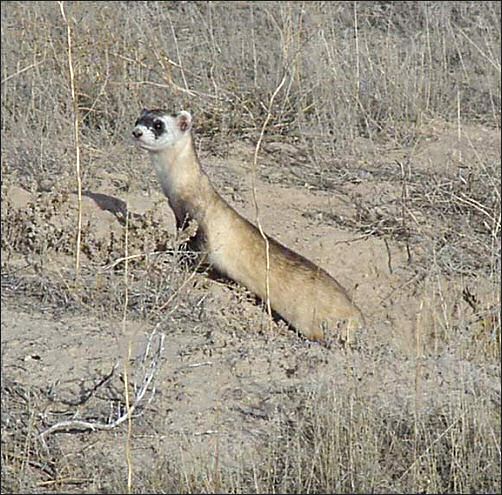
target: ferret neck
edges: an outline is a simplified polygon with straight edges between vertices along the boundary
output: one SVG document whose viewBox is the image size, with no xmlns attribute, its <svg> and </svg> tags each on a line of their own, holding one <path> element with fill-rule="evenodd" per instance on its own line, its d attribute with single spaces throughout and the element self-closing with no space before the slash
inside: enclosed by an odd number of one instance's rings
<svg viewBox="0 0 502 495">
<path fill-rule="evenodd" d="M 204 214 L 205 202 L 211 198 L 211 186 L 207 177 L 203 172 L 196 154 L 191 136 L 189 134 L 172 147 L 156 152 L 150 152 L 152 164 L 155 170 L 163 191 L 176 215 L 178 224 L 182 224 L 187 215 L 198 220 Z"/>
<path fill-rule="evenodd" d="M 182 161 L 186 161 L 198 163 L 198 161 L 194 146 L 192 135 L 188 134 L 174 145 L 159 151 L 151 152 L 151 157 L 155 164 L 156 165 L 169 166 Z"/>
<path fill-rule="evenodd" d="M 194 147 L 192 137 L 188 134 L 184 138 L 172 146 L 160 151 L 150 152 L 151 161 L 163 188 L 166 193 L 166 186 L 175 187 L 187 185 L 193 180 L 197 180 L 200 173 L 200 165 Z"/>
</svg>

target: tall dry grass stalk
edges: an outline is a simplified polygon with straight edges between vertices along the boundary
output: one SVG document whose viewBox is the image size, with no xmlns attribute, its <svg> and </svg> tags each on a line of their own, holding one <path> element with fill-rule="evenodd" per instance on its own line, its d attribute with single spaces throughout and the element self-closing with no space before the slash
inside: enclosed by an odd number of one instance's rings
<svg viewBox="0 0 502 495">
<path fill-rule="evenodd" d="M 76 277 L 78 278 L 80 271 L 80 255 L 81 243 L 82 221 L 82 185 L 80 167 L 80 144 L 79 137 L 80 133 L 79 122 L 79 114 L 78 103 L 76 93 L 75 75 L 73 63 L 72 50 L 72 36 L 71 25 L 65 13 L 64 6 L 64 1 L 58 2 L 62 16 L 67 28 L 67 52 L 69 71 L 71 96 L 73 111 L 73 121 L 74 135 L 75 153 L 76 175 L 77 184 L 78 214 L 77 236 L 75 258 L 75 267 Z"/>
<path fill-rule="evenodd" d="M 129 394 L 129 365 L 132 355 L 132 346 L 131 339 L 127 339 L 127 354 L 124 360 L 124 392 L 126 404 L 127 418 L 126 452 L 127 474 L 127 489 L 129 494 L 132 493 L 132 457 L 131 450 L 132 428 L 132 413 L 131 402 Z M 129 300 L 129 272 L 128 268 L 129 264 L 128 246 L 129 226 L 129 206 L 126 202 L 125 225 L 124 252 L 124 301 L 122 323 L 122 333 L 124 338 L 127 338 L 127 312 Z"/>
<path fill-rule="evenodd" d="M 413 449 L 413 475 L 415 486 L 417 485 L 419 476 L 418 469 L 419 429 L 421 394 L 421 373 L 422 351 L 421 335 L 422 315 L 424 301 L 422 300 L 420 304 L 420 307 L 416 315 L 415 336 L 415 362 L 414 399 L 414 413 L 413 436 L 414 440 Z"/>
<path fill-rule="evenodd" d="M 254 151 L 252 173 L 252 193 L 255 212 L 255 220 L 260 233 L 265 243 L 266 253 L 266 303 L 269 320 L 269 329 L 271 332 L 272 326 L 272 311 L 270 301 L 270 261 L 269 242 L 261 224 L 259 213 L 259 208 L 256 189 L 256 175 L 258 159 L 258 156 L 265 131 L 272 115 L 272 108 L 274 100 L 286 81 L 286 75 L 285 73 L 269 100 L 266 117 L 261 128 L 260 134 Z"/>
<path fill-rule="evenodd" d="M 356 0 L 353 3 L 354 31 L 355 48 L 356 68 L 355 93 L 357 99 L 359 97 L 360 89 L 360 53 L 359 46 L 358 27 L 357 4 Z"/>
</svg>

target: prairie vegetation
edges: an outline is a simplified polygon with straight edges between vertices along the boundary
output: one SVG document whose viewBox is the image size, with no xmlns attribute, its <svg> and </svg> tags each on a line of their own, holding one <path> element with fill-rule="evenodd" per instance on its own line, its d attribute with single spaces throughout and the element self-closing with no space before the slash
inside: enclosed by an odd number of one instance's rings
<svg viewBox="0 0 502 495">
<path fill-rule="evenodd" d="M 501 437 L 500 396 L 500 74 L 500 2 L 248 2 L 1 2 L 2 338 L 2 493 L 170 493 L 175 492 L 500 493 Z M 328 268 L 352 292 L 369 319 L 353 348 L 331 349 L 308 343 L 276 321 L 270 335 L 264 310 L 242 287 L 210 280 L 190 267 L 146 157 L 132 148 L 127 138 L 142 107 L 190 110 L 194 116 L 197 147 L 209 174 L 227 200 L 254 221 L 254 204 L 249 200 L 253 153 L 269 113 L 256 171 L 258 198 L 267 232 Z"/>
</svg>

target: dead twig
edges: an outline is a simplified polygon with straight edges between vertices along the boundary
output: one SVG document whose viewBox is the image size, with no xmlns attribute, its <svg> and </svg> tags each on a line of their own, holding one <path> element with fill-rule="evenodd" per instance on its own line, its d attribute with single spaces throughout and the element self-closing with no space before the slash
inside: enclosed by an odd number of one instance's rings
<svg viewBox="0 0 502 495">
<path fill-rule="evenodd" d="M 4 78 L 5 79 L 1 80 L 1 84 L 3 84 L 13 78 L 18 76 L 23 73 L 44 63 L 46 61 L 46 57 L 44 59 L 29 65 Z"/>
<path fill-rule="evenodd" d="M 144 351 L 140 359 L 139 371 L 140 376 L 138 380 L 133 383 L 134 394 L 129 408 L 122 411 L 119 414 L 114 420 L 109 422 L 91 421 L 76 419 L 72 419 L 59 422 L 44 430 L 39 435 L 42 441 L 50 434 L 61 431 L 70 432 L 74 430 L 83 431 L 106 431 L 114 429 L 126 421 L 133 417 L 143 401 L 148 390 L 151 389 L 151 398 L 155 393 L 155 387 L 151 387 L 153 381 L 157 373 L 164 350 L 164 342 L 165 336 L 158 333 L 160 322 L 154 328 L 149 337 Z"/>
</svg>

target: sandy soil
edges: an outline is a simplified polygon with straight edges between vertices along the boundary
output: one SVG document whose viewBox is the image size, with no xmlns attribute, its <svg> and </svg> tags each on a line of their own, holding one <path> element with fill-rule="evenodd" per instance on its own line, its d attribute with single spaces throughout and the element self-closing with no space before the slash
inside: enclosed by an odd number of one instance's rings
<svg viewBox="0 0 502 495">
<path fill-rule="evenodd" d="M 461 295 L 468 286 L 487 311 L 499 305 L 488 275 L 427 277 L 427 220 L 410 217 L 407 238 L 384 234 L 385 218 L 399 218 L 403 183 L 395 180 L 401 172 L 399 162 L 416 174 L 439 173 L 452 178 L 477 165 L 476 155 L 492 148 L 500 157 L 500 138 L 495 131 L 479 127 L 465 130 L 466 139 L 459 145 L 456 130 L 439 123 L 413 152 L 367 148 L 367 152 L 320 177 L 299 145 L 266 144 L 261 158 L 257 187 L 261 224 L 270 235 L 324 267 L 348 289 L 369 320 L 352 348 L 328 348 L 303 340 L 279 321 L 269 325 L 262 307 L 244 288 L 198 273 L 191 275 L 172 266 L 174 257 L 166 258 L 165 265 L 179 291 L 166 306 L 172 292 L 157 287 L 158 311 L 146 316 L 141 292 L 154 290 L 131 263 L 131 276 L 137 276 L 129 294 L 131 308 L 124 325 L 121 316 L 122 273 L 104 269 L 123 255 L 123 245 L 116 241 L 123 235 L 126 206 L 130 212 L 129 255 L 160 249 L 163 238 L 174 238 L 174 218 L 159 190 L 145 156 L 125 145 L 95 155 L 88 151 L 89 171 L 84 181 L 83 222 L 85 232 L 82 262 L 85 284 L 103 284 L 105 302 L 71 296 L 76 292 L 64 281 L 73 268 L 76 198 L 69 182 L 30 183 L 30 177 L 9 184 L 4 196 L 14 223 L 7 228 L 14 247 L 3 252 L 4 270 L 1 325 L 3 382 L 34 388 L 44 400 L 40 423 L 47 427 L 69 417 L 101 422 L 116 415 L 123 398 L 123 362 L 131 343 L 130 373 L 133 384 L 141 381 L 140 359 L 153 329 L 164 335 L 164 351 L 154 380 L 155 392 L 150 402 L 144 399 L 142 414 L 132 422 L 135 469 L 148 470 L 166 451 L 183 460 L 188 473 L 198 458 L 218 450 L 220 462 L 238 466 L 245 457 L 257 460 L 261 439 L 274 430 L 278 415 L 296 416 L 296 390 L 359 386 L 371 401 L 381 401 L 388 410 L 414 408 L 417 366 L 417 334 L 421 339 L 418 352 L 424 370 L 420 394 L 423 409 L 479 387 L 496 401 L 498 386 L 496 366 L 481 366 L 464 351 L 447 352 L 442 337 L 446 325 L 469 325 L 466 342 L 480 331 L 480 316 L 471 312 Z M 222 157 L 201 151 L 201 160 L 217 188 L 236 209 L 251 220 L 255 219 L 250 176 L 253 146 L 236 141 Z M 79 435 L 54 433 L 67 459 L 77 458 L 83 450 L 110 455 L 110 465 L 123 465 L 124 425 L 111 431 Z M 32 235 L 47 239 L 49 246 L 36 253 L 20 241 L 27 231 L 19 222 L 40 226 Z M 363 205 L 375 214 L 374 222 L 381 230 L 355 228 Z M 96 467 L 103 475 L 110 466 Z M 120 156 L 127 156 L 124 164 L 116 162 Z M 52 296 L 58 289 L 67 296 Z M 69 247 L 60 250 L 57 241 Z"/>
</svg>

